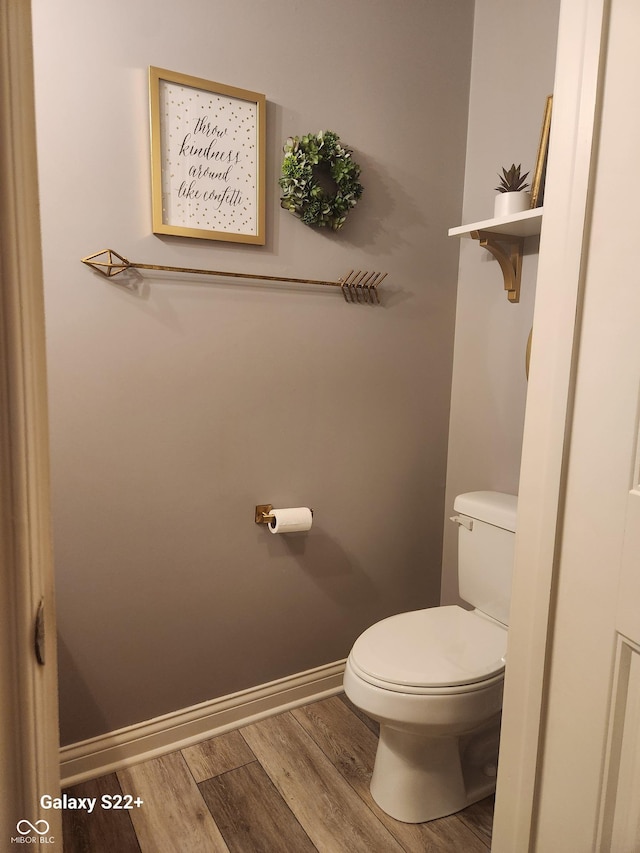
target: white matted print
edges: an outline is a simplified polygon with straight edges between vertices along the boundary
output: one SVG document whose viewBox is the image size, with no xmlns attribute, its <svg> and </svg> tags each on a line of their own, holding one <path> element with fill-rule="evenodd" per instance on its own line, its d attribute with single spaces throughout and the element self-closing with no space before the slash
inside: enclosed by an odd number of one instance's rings
<svg viewBox="0 0 640 853">
<path fill-rule="evenodd" d="M 261 244 L 265 244 L 265 95 L 157 68 L 149 67 L 150 89 L 153 233 Z"/>
</svg>

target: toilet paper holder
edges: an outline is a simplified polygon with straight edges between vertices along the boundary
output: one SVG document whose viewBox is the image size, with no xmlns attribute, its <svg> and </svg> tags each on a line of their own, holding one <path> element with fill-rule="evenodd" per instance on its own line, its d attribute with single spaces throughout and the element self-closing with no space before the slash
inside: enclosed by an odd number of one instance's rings
<svg viewBox="0 0 640 853">
<path fill-rule="evenodd" d="M 272 513 L 273 505 L 269 504 L 255 506 L 255 524 L 269 524 L 274 518 Z"/>
<path fill-rule="evenodd" d="M 255 524 L 268 524 L 275 520 L 275 517 L 272 513 L 273 505 L 269 504 L 262 505 L 256 505 L 255 510 Z M 313 509 L 310 510 L 313 517 Z"/>
</svg>

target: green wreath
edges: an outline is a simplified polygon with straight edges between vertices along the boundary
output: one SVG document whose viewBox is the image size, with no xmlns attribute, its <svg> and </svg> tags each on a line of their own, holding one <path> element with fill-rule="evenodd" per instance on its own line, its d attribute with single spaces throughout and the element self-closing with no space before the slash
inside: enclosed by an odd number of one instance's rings
<svg viewBox="0 0 640 853">
<path fill-rule="evenodd" d="M 341 145 L 339 137 L 333 131 L 321 131 L 316 134 L 288 138 L 284 146 L 285 154 L 282 165 L 282 177 L 278 180 L 283 193 L 280 205 L 310 226 L 324 227 L 328 226 L 335 230 L 341 229 L 349 210 L 355 206 L 363 191 L 363 187 L 358 181 L 361 169 L 351 158 L 352 151 Z M 318 179 L 323 170 L 335 183 L 335 191 L 331 193 L 325 191 Z"/>
</svg>

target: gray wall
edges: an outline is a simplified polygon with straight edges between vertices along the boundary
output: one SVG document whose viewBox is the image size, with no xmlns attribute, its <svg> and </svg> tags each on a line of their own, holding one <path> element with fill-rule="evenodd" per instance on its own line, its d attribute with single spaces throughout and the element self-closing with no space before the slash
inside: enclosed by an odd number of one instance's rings
<svg viewBox="0 0 640 853">
<path fill-rule="evenodd" d="M 460 222 L 474 3 L 443 0 L 327 0 L 321 5 L 290 0 L 183 1 L 161 7 L 150 0 L 34 2 L 35 54 L 48 345 L 63 744 L 82 739 L 342 658 L 363 628 L 387 614 L 438 603 L 455 305 L 459 244 L 446 236 L 448 226 Z M 151 235 L 147 75 L 149 64 L 265 93 L 268 100 L 267 246 L 263 247 Z M 334 129 L 355 151 L 366 193 L 340 234 L 311 230 L 280 209 L 277 182 L 285 137 L 321 129 Z M 381 308 L 346 305 L 339 292 L 144 275 L 137 290 L 128 290 L 89 271 L 79 258 L 109 246 L 134 261 L 333 279 L 354 267 L 389 271 Z M 313 506 L 316 518 L 310 535 L 293 540 L 274 536 L 253 523 L 254 505 Z M 534 130 L 541 105 L 536 96 L 531 103 Z"/>
<path fill-rule="evenodd" d="M 497 261 L 473 239 L 461 238 L 445 509 L 442 592 L 442 603 L 457 603 L 457 527 L 448 520 L 457 493 L 488 489 L 517 494 L 526 396 L 525 351 L 532 323 L 539 238 L 533 237 L 526 240 L 520 303 L 509 303 L 503 289 L 503 280 Z M 463 210 L 460 224 L 492 219 L 498 169 L 514 162 L 533 173 L 546 98 L 553 91 L 559 0 L 542 0 L 536 3 L 508 0 L 476 0 L 469 118 Z"/>
</svg>

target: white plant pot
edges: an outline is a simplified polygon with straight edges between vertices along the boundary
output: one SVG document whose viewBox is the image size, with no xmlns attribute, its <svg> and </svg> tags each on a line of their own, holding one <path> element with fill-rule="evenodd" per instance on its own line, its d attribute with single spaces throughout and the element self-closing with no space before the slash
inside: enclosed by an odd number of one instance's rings
<svg viewBox="0 0 640 853">
<path fill-rule="evenodd" d="M 498 218 L 525 211 L 530 209 L 531 197 L 530 193 L 525 191 L 511 192 L 500 193 L 495 197 L 494 210 L 494 217 Z"/>
</svg>

